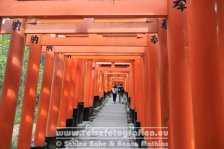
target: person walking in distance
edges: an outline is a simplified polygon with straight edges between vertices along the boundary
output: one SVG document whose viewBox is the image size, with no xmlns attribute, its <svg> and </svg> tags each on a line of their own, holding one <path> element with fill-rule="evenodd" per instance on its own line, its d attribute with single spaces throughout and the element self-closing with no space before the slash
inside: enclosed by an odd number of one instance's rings
<svg viewBox="0 0 224 149">
<path fill-rule="evenodd" d="M 124 103 L 124 99 L 123 98 L 125 90 L 124 89 L 121 83 L 118 88 L 119 99 L 119 103 L 121 103 L 123 104 Z M 121 98 L 122 98 L 122 102 L 121 102 Z"/>
<path fill-rule="evenodd" d="M 112 87 L 113 100 L 114 104 L 116 102 L 117 92 L 117 86 L 115 84 L 113 88 Z"/>
</svg>

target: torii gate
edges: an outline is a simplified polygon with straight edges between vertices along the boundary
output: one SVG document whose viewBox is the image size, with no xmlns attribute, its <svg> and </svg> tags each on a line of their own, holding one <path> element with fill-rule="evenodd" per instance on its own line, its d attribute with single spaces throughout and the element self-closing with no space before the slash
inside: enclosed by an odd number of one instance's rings
<svg viewBox="0 0 224 149">
<path fill-rule="evenodd" d="M 30 57 L 33 55 L 29 60 L 29 64 L 33 64 L 33 60 L 37 62 L 40 57 L 41 52 L 46 56 L 46 68 L 44 71 L 44 80 L 48 77 L 47 74 L 56 74 L 52 83 L 54 84 L 52 90 L 50 84 L 43 80 L 39 109 L 34 144 L 36 146 L 43 146 L 45 143 L 45 135 L 50 136 L 55 135 L 56 126 L 65 126 L 66 117 L 71 117 L 73 108 L 77 107 L 77 103 L 79 99 L 85 99 L 85 107 L 87 108 L 92 105 L 93 99 L 93 90 L 95 77 L 94 70 L 92 70 L 93 62 L 114 59 L 114 55 L 119 55 L 114 61 L 121 62 L 127 60 L 131 60 L 140 59 L 144 53 L 147 42 L 146 36 L 131 35 L 124 35 L 123 42 L 118 35 L 117 35 L 111 39 L 107 37 L 99 37 L 99 42 L 92 42 L 98 37 L 92 35 L 83 39 L 83 37 L 68 37 L 60 35 L 56 40 L 55 36 L 51 37 L 51 36 L 35 34 L 31 36 L 27 36 L 26 44 L 31 47 Z M 65 89 L 69 87 L 68 84 L 71 88 L 75 86 L 70 86 L 68 80 L 64 80 L 70 74 L 71 75 L 70 81 L 80 80 L 78 79 L 73 79 L 74 72 L 70 73 L 69 70 L 82 64 L 87 60 L 86 80 L 88 80 L 85 85 L 84 97 L 80 97 L 78 93 L 82 91 L 77 89 L 75 90 L 76 94 L 72 92 L 67 94 Z M 24 102 L 22 110 L 23 111 L 22 115 L 20 131 L 21 132 L 19 136 L 18 147 L 23 146 L 27 141 L 27 145 L 31 143 L 31 133 L 32 123 L 26 122 L 26 118 L 22 117 L 33 112 L 30 107 L 34 107 L 35 101 L 35 95 L 33 98 L 33 102 Z M 97 67 L 97 71 L 118 71 L 125 72 L 131 70 L 128 68 L 117 68 L 114 70 Z M 71 101 L 67 101 L 67 106 L 63 101 L 60 106 L 60 97 L 65 98 L 71 96 L 73 96 L 76 95 L 75 99 L 75 103 Z M 56 64 L 54 71 L 53 60 L 54 54 L 56 57 Z M 84 70 L 80 70 L 83 72 L 75 77 L 82 78 Z M 48 100 L 46 96 L 46 90 L 49 94 L 50 89 L 52 91 L 51 95 L 48 95 Z M 54 113 L 53 108 L 60 108 L 60 111 Z M 39 51 L 39 57 L 36 57 L 37 53 L 31 51 Z M 67 107 L 69 109 L 66 114 L 64 114 Z M 48 101 L 54 99 L 54 103 Z M 80 40 L 84 40 L 82 45 Z M 76 41 L 80 41 L 77 46 Z M 63 59 L 63 55 L 68 56 Z M 59 94 L 61 89 L 63 94 Z M 28 84 L 32 82 L 29 79 Z M 50 109 L 47 108 L 50 103 Z M 50 115 L 46 114 L 48 110 Z M 43 116 L 43 111 L 45 111 L 45 115 Z M 44 129 L 47 129 L 46 135 Z M 119 41 L 115 39 L 119 37 Z M 45 42 L 49 40 L 49 44 Z M 94 54 L 90 52 L 94 50 Z M 25 93 L 30 94 L 26 90 Z M 37 84 L 37 81 L 32 83 Z M 83 56 L 87 54 L 88 52 L 88 56 Z M 58 121 L 55 120 L 59 117 Z M 12 21 L 8 21 L 12 24 Z M 127 42 L 125 46 L 124 42 Z M 127 43 L 131 43 L 131 46 Z M 63 73 L 65 78 L 63 79 Z M 100 93 L 102 97 L 102 91 Z M 34 119 L 31 116 L 30 119 Z M 33 68 L 28 69 L 28 71 Z"/>
</svg>

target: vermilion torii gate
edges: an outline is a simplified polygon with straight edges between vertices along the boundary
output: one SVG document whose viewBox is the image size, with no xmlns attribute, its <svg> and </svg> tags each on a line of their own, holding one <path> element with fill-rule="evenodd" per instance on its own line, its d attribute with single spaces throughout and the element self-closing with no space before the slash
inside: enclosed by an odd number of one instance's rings
<svg viewBox="0 0 224 149">
<path fill-rule="evenodd" d="M 169 127 L 169 149 L 199 149 L 224 148 L 223 136 L 224 132 L 224 99 L 224 78 L 223 74 L 224 68 L 224 37 L 223 0 L 204 1 L 200 0 L 195 1 L 185 0 L 133 0 L 129 2 L 122 0 L 116 1 L 91 1 L 87 0 L 67 1 L 30 1 L 0 0 L 0 19 L 8 17 L 13 19 L 1 22 L 0 34 L 11 33 L 11 38 L 0 104 L 0 148 L 9 149 L 11 142 L 23 57 L 25 44 L 30 47 L 29 61 L 26 80 L 18 142 L 17 148 L 22 149 L 30 148 L 33 122 L 33 118 L 40 59 L 41 54 L 45 54 L 45 62 L 35 135 L 34 148 L 45 146 L 45 138 L 55 137 L 56 127 L 66 127 L 66 119 L 71 119 L 73 110 L 78 107 L 78 102 L 84 102 L 84 107 L 88 109 L 93 103 L 94 95 L 103 96 L 103 91 L 109 91 L 114 81 L 125 82 L 131 101 L 131 109 L 137 111 L 137 121 L 141 123 L 142 127 Z M 129 68 L 105 68 L 96 62 L 124 62 L 130 63 Z M 126 73 L 121 77 L 109 74 L 109 73 Z"/>
</svg>

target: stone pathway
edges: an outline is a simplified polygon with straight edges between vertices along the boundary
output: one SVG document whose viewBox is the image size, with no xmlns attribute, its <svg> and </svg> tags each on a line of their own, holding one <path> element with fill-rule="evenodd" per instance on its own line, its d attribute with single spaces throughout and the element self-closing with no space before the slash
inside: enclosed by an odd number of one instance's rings
<svg viewBox="0 0 224 149">
<path fill-rule="evenodd" d="M 94 132 L 79 138 L 78 140 L 82 143 L 88 145 L 85 147 L 77 147 L 80 148 L 91 148 L 102 149 L 113 148 L 119 149 L 117 148 L 127 149 L 136 148 L 137 144 L 131 143 L 128 133 L 129 128 L 128 130 L 127 114 L 125 108 L 125 104 L 122 104 L 118 102 L 118 98 L 117 97 L 117 101 L 114 105 L 112 98 L 108 98 L 106 103 L 102 110 L 98 113 L 96 117 L 87 129 L 83 130 L 86 132 Z"/>
</svg>

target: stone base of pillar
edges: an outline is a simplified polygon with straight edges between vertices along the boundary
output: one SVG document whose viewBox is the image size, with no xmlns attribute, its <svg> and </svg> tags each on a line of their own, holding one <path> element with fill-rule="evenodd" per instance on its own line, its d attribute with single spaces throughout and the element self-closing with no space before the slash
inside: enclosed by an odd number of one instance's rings
<svg viewBox="0 0 224 149">
<path fill-rule="evenodd" d="M 81 124 L 83 121 L 84 107 L 84 102 L 78 102 L 78 124 Z"/>
<path fill-rule="evenodd" d="M 137 121 L 137 111 L 134 111 L 133 120 L 134 118 L 134 125 Z"/>
<path fill-rule="evenodd" d="M 47 149 L 55 149 L 56 147 L 56 136 L 52 137 L 46 137 L 45 140 L 47 144 Z"/>
<path fill-rule="evenodd" d="M 138 132 L 141 126 L 141 123 L 138 121 L 136 121 L 134 127 L 135 127 L 135 131 L 137 131 Z"/>
<path fill-rule="evenodd" d="M 104 97 L 100 97 L 99 100 L 99 106 L 102 106 L 104 99 Z"/>
<path fill-rule="evenodd" d="M 142 146 L 142 141 L 144 141 L 144 136 L 143 136 L 141 132 L 140 134 L 141 128 L 141 123 L 138 121 L 136 121 L 135 126 L 135 131 L 136 131 L 138 135 L 136 137 L 136 142 L 138 143 L 138 147 L 141 148 Z"/>
<path fill-rule="evenodd" d="M 74 110 L 73 108 L 73 115 L 74 123 L 77 125 L 79 121 L 78 122 L 79 118 L 79 109 L 75 108 Z"/>
<path fill-rule="evenodd" d="M 139 148 L 141 148 L 148 149 L 148 145 L 146 140 L 145 139 L 143 135 L 140 137 L 141 139 L 142 140 L 140 145 Z M 141 137 L 142 137 L 143 138 L 141 138 Z M 139 144 L 138 143 L 138 145 L 139 145 Z"/>
<path fill-rule="evenodd" d="M 47 144 L 45 143 L 44 145 L 40 146 L 36 146 L 33 144 L 31 145 L 31 149 L 47 149 Z"/>
<path fill-rule="evenodd" d="M 93 120 L 96 116 L 95 112 L 94 111 L 94 107 L 90 107 L 90 115 L 89 120 L 92 121 L 93 121 Z"/>
<path fill-rule="evenodd" d="M 66 127 L 77 127 L 77 123 L 74 122 L 76 121 L 72 118 L 68 119 L 66 119 Z"/>
<path fill-rule="evenodd" d="M 90 119 L 90 108 L 84 108 L 84 112 L 83 121 L 89 121 Z"/>
<path fill-rule="evenodd" d="M 104 100 L 107 96 L 107 93 L 105 91 L 104 94 Z"/>
<path fill-rule="evenodd" d="M 90 116 L 94 116 L 94 107 L 90 107 L 89 110 L 90 108 Z"/>
<path fill-rule="evenodd" d="M 94 108 L 97 108 L 99 106 L 100 98 L 99 96 L 94 96 L 94 100 L 93 104 Z"/>
<path fill-rule="evenodd" d="M 137 120 L 137 112 L 135 110 L 131 109 L 130 108 L 130 112 L 131 124 L 132 122 L 135 126 L 135 124 Z"/>
</svg>

